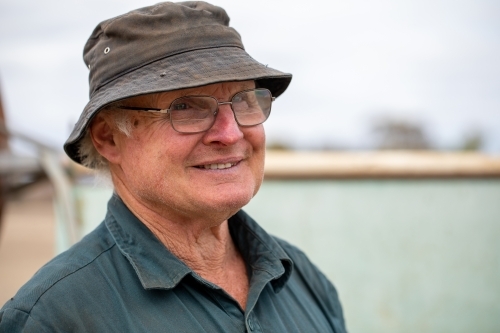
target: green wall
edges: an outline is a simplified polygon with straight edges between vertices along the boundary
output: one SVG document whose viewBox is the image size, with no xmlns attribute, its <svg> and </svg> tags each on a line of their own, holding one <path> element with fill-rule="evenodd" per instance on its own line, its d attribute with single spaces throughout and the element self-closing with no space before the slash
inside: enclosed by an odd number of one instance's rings
<svg viewBox="0 0 500 333">
<path fill-rule="evenodd" d="M 431 180 L 332 180 L 266 181 L 257 195 L 244 209 L 270 232 L 295 244 L 304 250 L 335 284 L 340 294 L 350 332 L 500 332 L 500 179 L 457 179 Z"/>
</svg>

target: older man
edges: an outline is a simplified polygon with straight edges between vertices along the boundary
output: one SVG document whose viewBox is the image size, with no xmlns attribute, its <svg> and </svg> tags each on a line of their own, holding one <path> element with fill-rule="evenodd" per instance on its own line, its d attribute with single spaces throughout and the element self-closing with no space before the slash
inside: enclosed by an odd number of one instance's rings
<svg viewBox="0 0 500 333">
<path fill-rule="evenodd" d="M 345 332 L 343 316 L 335 289 L 301 251 L 285 242 L 270 236 L 240 209 L 257 193 L 263 178 L 265 147 L 265 135 L 262 123 L 268 118 L 273 100 L 285 91 L 292 76 L 259 64 L 245 52 L 238 33 L 228 26 L 229 19 L 224 10 L 203 2 L 163 3 L 140 9 L 103 22 L 96 28 L 85 46 L 84 59 L 90 70 L 90 100 L 64 148 L 73 161 L 110 173 L 115 192 L 108 205 L 108 212 L 103 223 L 79 243 L 44 266 L 0 311 L 0 332 Z"/>
</svg>

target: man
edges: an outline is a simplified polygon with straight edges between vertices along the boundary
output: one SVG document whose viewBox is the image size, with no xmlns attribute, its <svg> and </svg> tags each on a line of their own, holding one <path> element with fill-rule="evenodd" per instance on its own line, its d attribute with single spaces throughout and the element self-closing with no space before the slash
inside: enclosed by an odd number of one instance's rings
<svg viewBox="0 0 500 333">
<path fill-rule="evenodd" d="M 245 52 L 238 33 L 228 26 L 229 18 L 223 9 L 201 2 L 163 3 L 140 9 L 101 23 L 94 31 L 84 48 L 84 59 L 90 70 L 90 100 L 65 145 L 65 151 L 74 161 L 110 173 L 115 192 L 108 205 L 108 213 L 103 223 L 79 243 L 44 266 L 0 311 L 0 332 L 345 332 L 342 310 L 334 287 L 299 250 L 285 242 L 270 236 L 240 209 L 257 193 L 263 178 L 265 143 L 263 123 L 269 115 L 272 101 L 286 90 L 292 76 L 259 64 Z"/>
</svg>

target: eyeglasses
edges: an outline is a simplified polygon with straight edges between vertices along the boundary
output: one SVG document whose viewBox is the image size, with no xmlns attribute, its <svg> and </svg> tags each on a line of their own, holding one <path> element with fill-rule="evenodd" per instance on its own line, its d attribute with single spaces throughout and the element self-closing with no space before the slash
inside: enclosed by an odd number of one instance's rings
<svg viewBox="0 0 500 333">
<path fill-rule="evenodd" d="M 214 96 L 186 96 L 178 98 L 173 101 L 168 109 L 119 106 L 122 109 L 153 112 L 165 114 L 169 114 L 171 124 L 174 130 L 181 133 L 197 133 L 206 131 L 210 129 L 214 123 L 219 110 L 219 105 L 230 105 L 236 121 L 239 126 L 248 127 L 258 125 L 266 121 L 270 114 L 271 110 L 271 105 L 275 98 L 268 89 L 262 88 L 246 90 L 237 93 L 231 98 L 230 102 L 219 102 Z"/>
</svg>

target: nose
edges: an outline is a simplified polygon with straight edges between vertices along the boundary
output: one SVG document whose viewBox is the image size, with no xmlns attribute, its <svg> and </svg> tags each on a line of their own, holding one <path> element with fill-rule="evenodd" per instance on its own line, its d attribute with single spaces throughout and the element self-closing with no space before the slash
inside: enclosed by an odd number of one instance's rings
<svg viewBox="0 0 500 333">
<path fill-rule="evenodd" d="M 218 143 L 224 145 L 231 145 L 242 139 L 244 135 L 236 121 L 235 117 L 230 105 L 224 104 L 226 105 L 219 105 L 219 109 L 217 114 L 213 125 L 205 134 L 203 138 L 203 142 L 208 145 L 209 144 Z"/>
</svg>

